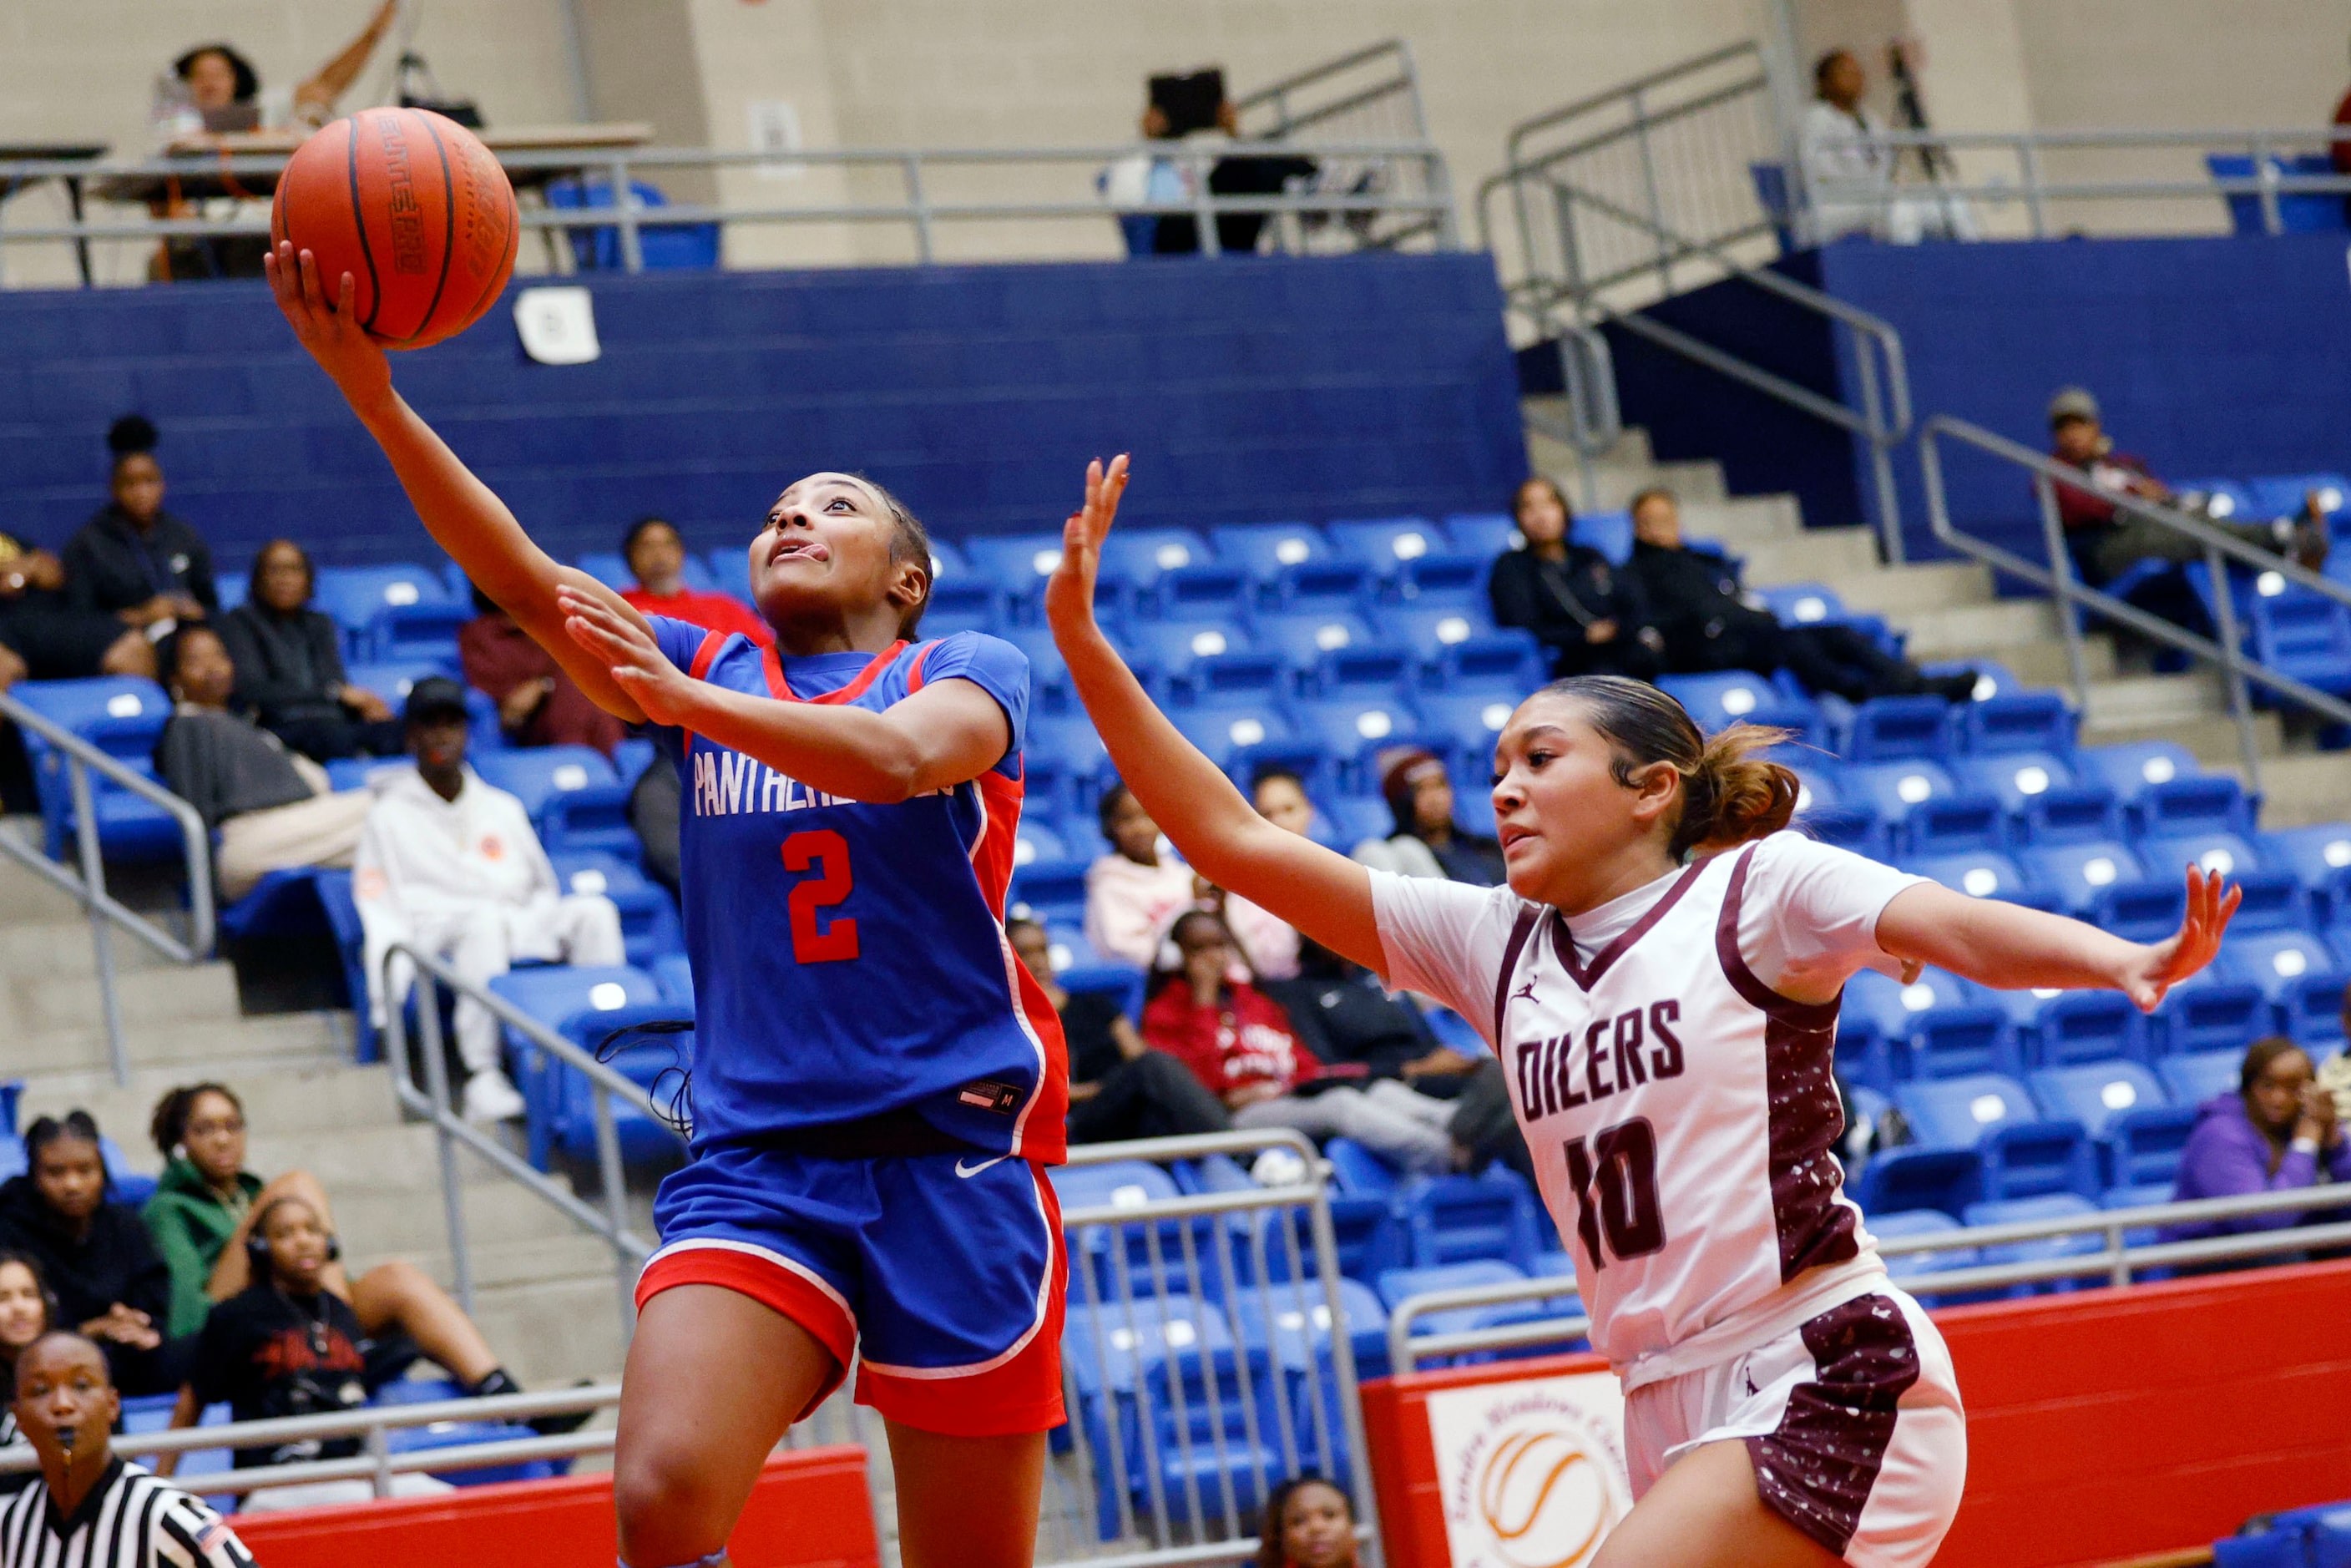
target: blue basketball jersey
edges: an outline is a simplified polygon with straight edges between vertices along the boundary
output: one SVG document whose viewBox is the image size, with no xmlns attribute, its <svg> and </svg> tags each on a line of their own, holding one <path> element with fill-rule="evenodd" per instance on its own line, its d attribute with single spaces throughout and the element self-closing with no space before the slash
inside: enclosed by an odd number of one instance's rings
<svg viewBox="0 0 2351 1568">
<path fill-rule="evenodd" d="M 681 776 L 682 901 L 698 1014 L 691 1098 L 695 1147 L 910 1108 L 944 1132 L 983 1149 L 1047 1162 L 1065 1149 L 1067 1061 L 1057 1015 L 1007 942 L 1002 923 L 1022 795 L 1022 748 L 1029 686 L 1026 656 L 1004 641 L 968 632 L 879 653 L 785 657 L 744 637 L 650 616 L 661 651 L 695 677 L 755 695 L 885 710 L 931 682 L 957 677 L 977 683 L 1004 708 L 1012 738 L 1004 758 L 973 781 L 893 805 L 829 797 L 700 735 L 669 729 L 662 738 Z"/>
</svg>

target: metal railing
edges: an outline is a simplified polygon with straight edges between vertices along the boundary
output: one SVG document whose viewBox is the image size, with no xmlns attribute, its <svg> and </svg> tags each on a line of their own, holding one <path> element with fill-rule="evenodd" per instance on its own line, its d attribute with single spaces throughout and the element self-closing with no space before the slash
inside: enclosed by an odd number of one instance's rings
<svg viewBox="0 0 2351 1568">
<path fill-rule="evenodd" d="M 2351 1245 L 2351 1218 L 2172 1243 L 2137 1239 L 2132 1234 L 2159 1228 L 2282 1213 L 2307 1213 L 2351 1207 L 2351 1184 L 2158 1205 L 1877 1239 L 1876 1249 L 1886 1259 L 2042 1242 L 2095 1233 L 2104 1243 L 2096 1249 L 2002 1263 L 1906 1273 L 1892 1281 L 1911 1294 L 1956 1294 L 2096 1277 L 2114 1286 L 2129 1286 L 2151 1270 L 2227 1263 Z M 1590 1317 L 1579 1312 L 1439 1333 L 1413 1334 L 1413 1324 L 1437 1312 L 1484 1308 L 1505 1308 L 1574 1296 L 1574 1281 L 1555 1276 L 1420 1294 L 1399 1302 L 1389 1316 L 1390 1366 L 1398 1374 L 1412 1373 L 1426 1360 L 1570 1343 L 1589 1333 Z"/>
<path fill-rule="evenodd" d="M 2278 130 L 2098 130 L 1999 131 L 1855 131 L 1854 146 L 1882 148 L 1897 156 L 1905 149 L 1982 154 L 1971 177 L 1938 179 L 1934 184 L 1839 185 L 1833 195 L 1839 206 L 1875 209 L 1881 223 L 1896 204 L 1927 196 L 1978 204 L 1994 212 L 2021 210 L 2029 237 L 2092 231 L 2115 235 L 2150 232 L 2129 222 L 2102 228 L 2090 221 L 2121 203 L 2160 204 L 2198 203 L 2204 221 L 2154 230 L 2177 233 L 2181 226 L 2214 233 L 2214 198 L 2250 198 L 2265 234 L 2286 232 L 2280 200 L 2298 195 L 2351 199 L 2351 175 L 2287 170 L 2277 160 L 2300 154 L 2322 153 L 2351 140 L 2351 127 Z M 2182 154 L 2244 157 L 2252 164 L 2246 174 L 2220 175 L 2184 162 Z M 1995 159 L 2012 162 L 2013 180 L 1987 172 L 1981 165 Z M 2083 171 L 2072 177 L 2052 178 L 2052 163 Z M 2117 173 L 2116 167 L 2138 164 L 2145 172 Z"/>
<path fill-rule="evenodd" d="M 645 1089 L 506 999 L 465 979 L 438 956 L 405 943 L 393 945 L 385 955 L 385 1044 L 398 1096 L 404 1109 L 434 1124 L 437 1140 L 440 1179 L 457 1300 L 472 1312 L 475 1284 L 456 1150 L 462 1146 L 608 1244 L 613 1254 L 620 1321 L 624 1343 L 633 1328 L 635 1278 L 654 1245 L 633 1232 L 629 1224 L 627 1186 L 614 1109 L 615 1096 L 660 1123 L 664 1119 Z M 586 1079 L 590 1092 L 602 1208 L 593 1207 L 514 1153 L 493 1133 L 467 1122 L 452 1105 L 439 990 L 483 1008 L 552 1061 L 556 1070 L 577 1071 Z M 403 964 L 414 971 L 416 1034 L 422 1062 L 411 1050 L 403 987 L 392 984 Z"/>
<path fill-rule="evenodd" d="M 1249 92 L 1234 103 L 1244 136 L 1287 142 L 1308 131 L 1323 141 L 1431 143 L 1413 54 L 1405 40 L 1390 39 L 1343 55 Z M 1435 210 L 1410 215 L 1384 233 L 1372 228 L 1357 235 L 1361 242 L 1387 249 L 1427 233 L 1445 249 L 1455 246 L 1452 195 L 1447 164 L 1439 159 L 1421 166 L 1415 184 Z M 1325 192 L 1392 191 L 1410 170 L 1376 160 L 1342 155 L 1322 162 L 1314 183 Z M 1298 253 L 1311 248 L 1311 239 L 1297 214 L 1284 214 L 1277 248 Z"/>
<path fill-rule="evenodd" d="M 2247 653 L 2229 561 L 2254 569 L 2256 593 L 2270 597 L 2291 583 L 2351 607 L 2351 588 L 2179 509 L 2093 484 L 2082 471 L 1969 422 L 1939 414 L 1924 422 L 1919 430 L 1918 456 L 1930 527 L 1936 538 L 1968 557 L 2030 583 L 2055 598 L 2077 708 L 2087 712 L 2089 682 L 2077 606 L 2127 628 L 2140 636 L 2220 668 L 2251 789 L 2262 788 L 2261 747 L 2248 687 L 2254 685 L 2340 723 L 2351 723 L 2351 704 L 2260 662 Z M 2196 633 L 2081 580 L 2066 541 L 2054 490 L 2058 484 L 2095 492 L 2120 512 L 2158 524 L 2199 544 L 2210 580 L 2217 641 Z M 2035 562 L 1965 532 L 1951 516 L 1940 443 L 1947 438 L 2018 469 L 2035 492 L 2046 562 Z"/>
<path fill-rule="evenodd" d="M 1110 221 L 1126 214 L 1195 217 L 1205 253 L 1217 254 L 1215 216 L 1250 214 L 1280 217 L 1276 235 L 1294 250 L 1395 248 L 1418 239 L 1453 249 L 1458 240 L 1443 153 L 1423 136 L 1295 142 L 1162 141 L 1035 148 L 807 149 L 789 153 L 678 148 L 503 152 L 497 157 L 511 174 L 592 176 L 621 195 L 610 207 L 528 207 L 518 214 L 523 228 L 561 237 L 613 230 L 625 271 L 643 269 L 643 231 L 695 225 L 904 225 L 918 264 L 937 261 L 941 225 L 987 222 Z M 655 169 L 718 172 L 780 166 L 894 173 L 900 186 L 894 200 L 721 201 L 645 206 L 633 194 L 631 182 Z M 266 235 L 269 214 L 256 202 L 228 211 L 176 218 L 121 214 L 0 226 L 0 244 L 151 242 L 166 238 Z M 71 176 L 98 183 L 110 178 L 267 177 L 283 171 L 287 155 L 245 153 L 95 163 L 33 160 L 0 162 L 0 183 Z M 1137 157 L 1176 162 L 1191 172 L 1196 195 L 1187 201 L 1110 204 L 1101 194 L 1062 195 L 1077 179 L 1040 173 L 1070 165 L 1098 167 Z M 1273 195 L 1218 195 L 1207 191 L 1207 175 L 1220 158 L 1258 152 L 1313 159 L 1327 171 L 1311 188 Z M 986 171 L 1038 193 L 943 199 L 943 180 Z M 550 248 L 555 267 L 572 265 L 569 246 Z"/>
<path fill-rule="evenodd" d="M 1050 1483 L 1076 1491 L 1050 1514 L 1039 1562 L 1081 1561 L 1126 1568 L 1244 1561 L 1254 1554 L 1257 1510 L 1275 1484 L 1311 1465 L 1350 1490 L 1366 1563 L 1379 1562 L 1379 1534 L 1327 1190 L 1328 1168 L 1302 1134 L 1278 1129 L 1071 1148 L 1071 1166 L 1134 1160 L 1160 1161 L 1288 1151 L 1298 1162 L 1293 1179 L 1166 1198 L 1121 1191 L 1109 1205 L 1064 1211 L 1073 1280 L 1061 1361 L 1073 1451 Z"/>
<path fill-rule="evenodd" d="M 129 1085 L 131 1068 L 118 992 L 111 929 L 118 925 L 162 956 L 181 964 L 195 964 L 210 958 L 216 936 L 210 834 L 193 805 L 5 692 L 0 692 L 0 718 L 15 723 L 25 735 L 37 740 L 35 766 L 47 772 L 64 771 L 72 809 L 78 869 L 61 865 L 5 829 L 0 829 L 0 851 L 78 900 L 89 919 L 111 1074 L 118 1086 Z M 154 921 L 122 904 L 108 891 L 91 772 L 172 815 L 183 841 L 189 903 L 189 936 L 183 941 Z"/>
</svg>

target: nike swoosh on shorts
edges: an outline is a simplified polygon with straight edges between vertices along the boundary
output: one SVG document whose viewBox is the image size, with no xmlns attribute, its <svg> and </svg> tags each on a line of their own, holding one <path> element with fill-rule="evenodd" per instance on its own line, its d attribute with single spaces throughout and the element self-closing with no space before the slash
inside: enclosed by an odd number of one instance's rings
<svg viewBox="0 0 2351 1568">
<path fill-rule="evenodd" d="M 965 1160 L 958 1159 L 955 1166 L 955 1173 L 958 1177 L 967 1179 L 980 1173 L 1010 1156 L 998 1155 L 967 1168 Z"/>
</svg>

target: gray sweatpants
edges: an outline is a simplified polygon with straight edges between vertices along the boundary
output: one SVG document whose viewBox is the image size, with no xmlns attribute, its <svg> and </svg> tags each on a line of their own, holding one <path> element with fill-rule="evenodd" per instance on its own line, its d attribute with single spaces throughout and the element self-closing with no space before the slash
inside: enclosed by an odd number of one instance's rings
<svg viewBox="0 0 2351 1568">
<path fill-rule="evenodd" d="M 1243 1130 L 1283 1126 L 1316 1138 L 1346 1136 L 1410 1171 L 1443 1174 L 1453 1167 L 1453 1145 L 1446 1130 L 1456 1109 L 1452 1103 L 1420 1094 L 1395 1080 L 1379 1080 L 1360 1090 L 1351 1087 L 1333 1088 L 1308 1097 L 1287 1095 L 1256 1103 L 1233 1113 L 1233 1125 Z"/>
</svg>

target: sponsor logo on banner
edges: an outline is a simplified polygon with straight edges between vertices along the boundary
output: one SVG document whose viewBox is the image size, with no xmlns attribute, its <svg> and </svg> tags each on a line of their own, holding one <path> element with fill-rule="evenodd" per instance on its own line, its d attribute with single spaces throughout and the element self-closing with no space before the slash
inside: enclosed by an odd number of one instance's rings
<svg viewBox="0 0 2351 1568">
<path fill-rule="evenodd" d="M 1610 1529 L 1630 1511 L 1633 1500 L 1623 1448 L 1624 1399 L 1617 1378 L 1605 1371 L 1454 1389 L 1429 1396 L 1427 1408 L 1453 1568 L 1580 1568 L 1592 1561 Z"/>
</svg>

